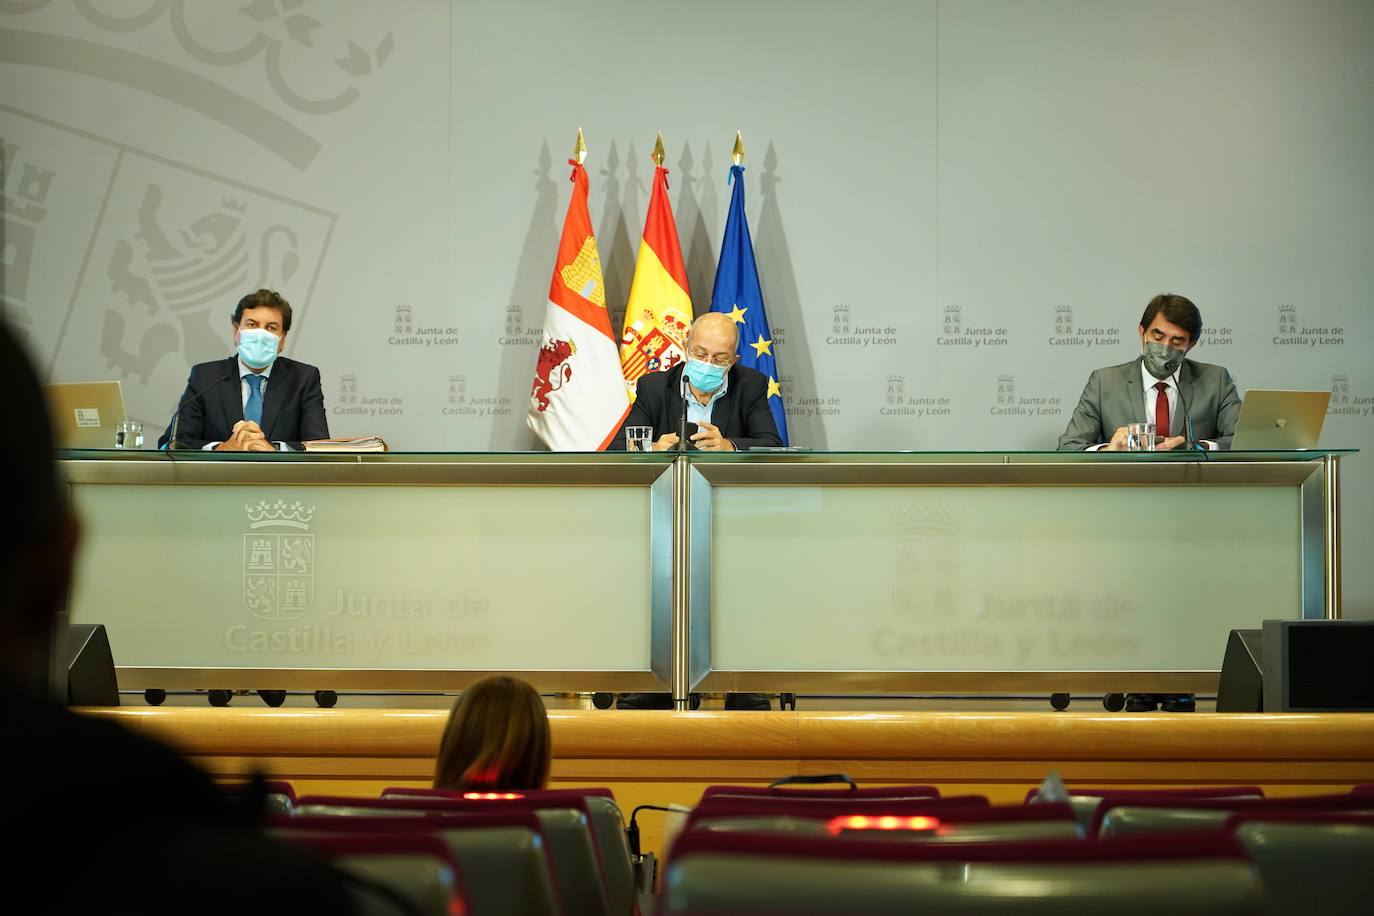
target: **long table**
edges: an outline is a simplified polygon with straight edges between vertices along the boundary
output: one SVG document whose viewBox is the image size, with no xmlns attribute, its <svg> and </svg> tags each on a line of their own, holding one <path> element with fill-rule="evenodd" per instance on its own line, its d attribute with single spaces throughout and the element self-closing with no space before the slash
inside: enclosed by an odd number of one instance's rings
<svg viewBox="0 0 1374 916">
<path fill-rule="evenodd" d="M 670 690 L 681 707 L 693 692 L 731 691 L 854 693 L 964 692 L 1213 691 L 1228 631 L 1272 619 L 1340 617 L 1340 460 L 1351 451 L 1176 453 L 786 453 L 223 455 L 110 450 L 65 452 L 62 461 L 86 534 L 69 620 L 107 625 L 121 688 L 456 690 L 493 671 L 517 673 L 547 692 Z"/>
</svg>

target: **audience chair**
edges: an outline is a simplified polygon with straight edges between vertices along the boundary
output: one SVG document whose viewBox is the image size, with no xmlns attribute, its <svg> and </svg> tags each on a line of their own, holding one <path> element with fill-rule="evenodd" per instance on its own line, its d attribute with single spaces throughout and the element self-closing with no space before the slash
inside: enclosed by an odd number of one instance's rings
<svg viewBox="0 0 1374 916">
<path fill-rule="evenodd" d="M 429 814 L 422 812 L 382 812 L 351 808 L 349 812 L 304 814 L 270 820 L 269 825 L 273 832 L 292 843 L 298 838 L 320 835 L 430 835 L 441 839 L 458 863 L 473 916 L 518 912 L 539 916 L 558 916 L 575 912 L 569 907 L 560 904 L 561 896 L 542 823 L 531 810 L 465 814 Z"/>
<path fill-rule="evenodd" d="M 1105 795 L 1096 813 L 1089 835 L 1105 837 L 1130 835 L 1140 833 L 1222 828 L 1230 815 L 1236 812 L 1318 811 L 1349 811 L 1374 808 L 1374 796 L 1343 794 L 1333 795 L 1268 798 L 1163 798 L 1153 799 L 1133 797 L 1119 799 L 1114 795 Z"/>
<path fill-rule="evenodd" d="M 395 902 L 367 884 L 375 883 L 411 904 L 412 910 L 432 916 L 457 916 L 470 913 L 471 905 L 463 889 L 458 863 L 445 843 L 434 835 L 386 834 L 350 835 L 298 835 L 291 838 L 291 844 L 330 860 L 342 870 L 364 880 L 353 891 L 361 914 L 392 914 L 397 912 Z"/>
<path fill-rule="evenodd" d="M 788 836 L 765 837 L 700 831 L 680 837 L 666 872 L 662 913 L 674 916 L 756 913 L 840 913 L 1071 914 L 1256 914 L 1262 912 L 1262 889 L 1239 844 L 1226 833 L 1174 834 L 1167 846 L 1152 838 L 1091 842 L 1068 840 L 1004 843 L 930 844 Z"/>
<path fill-rule="evenodd" d="M 1070 802 L 1086 830 L 1091 827 L 1103 797 L 1109 795 L 1115 798 L 1142 798 L 1146 799 L 1167 798 L 1183 798 L 1187 799 L 1204 798 L 1264 797 L 1263 790 L 1257 786 L 1231 786 L 1227 787 L 1202 787 L 1143 789 L 1075 788 L 1070 789 Z M 1032 789 L 1027 793 L 1026 804 L 1039 804 L 1039 789 Z"/>
<path fill-rule="evenodd" d="M 591 788 L 530 790 L 505 793 L 469 792 L 447 789 L 400 787 L 388 787 L 382 791 L 382 798 L 435 798 L 485 801 L 491 804 L 524 803 L 536 804 L 569 799 L 583 799 L 605 876 L 607 897 L 613 913 L 629 912 L 635 902 L 635 875 L 626 833 L 625 819 L 609 788 Z M 505 796 L 519 796 L 510 800 Z"/>
<path fill-rule="evenodd" d="M 300 798 L 296 809 L 302 813 L 323 813 L 320 809 L 334 807 L 353 813 L 363 810 L 375 815 L 478 814 L 505 811 L 531 811 L 541 823 L 563 900 L 572 913 L 611 914 L 611 884 L 602 865 L 600 851 L 592 835 L 588 801 L 585 797 L 568 794 L 541 801 L 531 798 L 498 801 L 461 798 L 427 797 L 394 797 L 375 799 L 317 796 Z M 623 901 L 617 900 L 616 913 L 626 912 L 633 899 L 633 890 Z M 518 793 L 488 793 L 499 795 L 513 795 Z M 628 850 L 624 855 L 628 864 Z"/>
</svg>

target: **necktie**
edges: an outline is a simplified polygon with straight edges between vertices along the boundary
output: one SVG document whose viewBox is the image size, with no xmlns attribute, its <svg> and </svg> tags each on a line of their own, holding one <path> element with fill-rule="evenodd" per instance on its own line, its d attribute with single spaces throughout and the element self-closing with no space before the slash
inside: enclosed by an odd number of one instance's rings
<svg viewBox="0 0 1374 916">
<path fill-rule="evenodd" d="M 1154 386 L 1158 391 L 1156 403 L 1155 418 L 1157 435 L 1169 437 L 1170 421 L 1169 401 L 1167 396 L 1168 384 L 1161 381 Z"/>
<path fill-rule="evenodd" d="M 249 395 L 244 407 L 244 419 L 251 421 L 261 426 L 263 413 L 263 403 L 261 385 L 263 380 L 260 375 L 249 373 L 243 377 L 249 386 Z"/>
</svg>

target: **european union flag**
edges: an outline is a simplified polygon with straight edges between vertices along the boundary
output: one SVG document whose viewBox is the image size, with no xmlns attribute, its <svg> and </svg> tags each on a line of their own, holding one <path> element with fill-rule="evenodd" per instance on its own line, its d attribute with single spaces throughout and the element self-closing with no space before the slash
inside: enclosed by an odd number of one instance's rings
<svg viewBox="0 0 1374 916">
<path fill-rule="evenodd" d="M 738 325 L 741 363 L 766 375 L 769 381 L 768 400 L 783 445 L 789 444 L 786 421 L 770 327 L 767 319 L 745 212 L 742 165 L 734 165 L 729 172 L 733 190 L 712 296 L 711 310 L 728 314 Z"/>
</svg>

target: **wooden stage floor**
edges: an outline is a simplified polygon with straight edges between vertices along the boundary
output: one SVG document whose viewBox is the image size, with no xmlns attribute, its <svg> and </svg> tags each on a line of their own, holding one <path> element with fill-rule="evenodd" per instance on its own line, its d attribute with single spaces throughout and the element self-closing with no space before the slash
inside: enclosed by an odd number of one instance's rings
<svg viewBox="0 0 1374 916">
<path fill-rule="evenodd" d="M 935 784 L 945 794 L 981 793 L 998 803 L 1017 803 L 1054 768 L 1069 784 L 1143 787 L 1256 784 L 1272 796 L 1343 791 L 1360 782 L 1374 782 L 1374 714 L 1113 714 L 1085 711 L 916 711 L 674 712 L 549 709 L 555 755 L 551 787 L 610 786 L 626 815 L 638 804 L 695 804 L 705 786 L 724 783 L 762 785 L 785 775 L 844 772 L 862 785 Z M 442 709 L 126 707 L 84 710 L 170 742 L 219 781 L 236 781 L 254 770 L 294 783 L 298 793 L 376 796 L 388 785 L 428 786 L 447 711 Z M 663 815 L 647 812 L 641 823 L 646 848 L 661 850 Z"/>
</svg>

